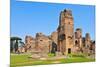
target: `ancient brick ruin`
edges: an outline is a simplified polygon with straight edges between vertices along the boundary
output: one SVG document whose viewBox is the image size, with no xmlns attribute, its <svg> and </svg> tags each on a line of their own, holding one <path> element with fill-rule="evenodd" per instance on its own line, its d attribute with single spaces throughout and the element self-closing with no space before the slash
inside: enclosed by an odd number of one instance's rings
<svg viewBox="0 0 100 67">
<path fill-rule="evenodd" d="M 82 29 L 78 28 L 77 28 L 74 33 L 74 18 L 72 14 L 72 11 L 70 10 L 66 10 L 66 9 L 62 11 L 61 12 L 59 18 L 59 25 L 56 31 L 51 33 L 51 35 L 49 36 L 47 36 L 42 33 L 37 33 L 35 37 L 30 36 L 26 36 L 25 39 L 25 44 L 23 48 L 24 48 L 24 52 L 32 52 L 37 51 L 41 53 L 41 54 L 47 56 L 44 54 L 53 53 L 59 53 L 59 55 L 67 55 L 73 53 L 82 53 L 91 54 L 95 54 L 95 41 L 92 41 L 89 32 L 88 34 L 87 32 L 85 37 L 82 37 Z"/>
<path fill-rule="evenodd" d="M 59 25 L 57 30 L 58 32 L 58 51 L 62 53 L 64 55 L 68 53 L 71 53 L 72 47 L 73 49 L 74 41 L 74 25 L 73 18 L 71 10 L 66 10 L 66 9 L 63 11 L 61 11 L 60 16 Z"/>
</svg>

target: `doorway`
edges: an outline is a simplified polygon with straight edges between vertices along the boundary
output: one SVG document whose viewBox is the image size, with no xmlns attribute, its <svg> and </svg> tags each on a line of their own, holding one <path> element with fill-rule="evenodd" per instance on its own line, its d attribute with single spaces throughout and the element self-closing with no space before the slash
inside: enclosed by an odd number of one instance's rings
<svg viewBox="0 0 100 67">
<path fill-rule="evenodd" d="M 71 54 L 71 48 L 68 48 L 68 54 Z"/>
</svg>

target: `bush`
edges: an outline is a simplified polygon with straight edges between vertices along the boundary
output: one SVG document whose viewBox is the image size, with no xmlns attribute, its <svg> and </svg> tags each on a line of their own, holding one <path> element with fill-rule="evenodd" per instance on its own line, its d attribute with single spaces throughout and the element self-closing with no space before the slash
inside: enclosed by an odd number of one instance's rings
<svg viewBox="0 0 100 67">
<path fill-rule="evenodd" d="M 54 57 L 55 55 L 53 53 L 49 53 L 48 56 L 50 57 Z"/>
<path fill-rule="evenodd" d="M 72 54 L 72 57 L 85 57 L 85 55 L 83 54 Z"/>
</svg>

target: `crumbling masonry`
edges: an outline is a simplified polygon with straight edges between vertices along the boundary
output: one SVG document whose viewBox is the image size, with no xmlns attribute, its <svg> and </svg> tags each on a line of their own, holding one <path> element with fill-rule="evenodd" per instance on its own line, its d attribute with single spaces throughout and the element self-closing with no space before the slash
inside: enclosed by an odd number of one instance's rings
<svg viewBox="0 0 100 67">
<path fill-rule="evenodd" d="M 67 55 L 73 53 L 80 53 L 95 54 L 95 41 L 92 41 L 89 32 L 88 34 L 87 32 L 85 37 L 82 37 L 82 29 L 78 28 L 77 28 L 74 33 L 74 19 L 72 13 L 72 11 L 70 10 L 66 10 L 66 9 L 62 11 L 61 12 L 59 18 L 59 25 L 57 29 L 58 30 L 54 32 L 49 36 L 47 36 L 42 33 L 38 33 L 37 32 L 36 37 L 33 38 L 32 36 L 26 36 L 25 38 L 25 42 L 24 51 L 27 52 L 31 52 L 35 50 L 39 51 L 43 54 L 54 53 L 58 52 L 61 55 Z"/>
</svg>

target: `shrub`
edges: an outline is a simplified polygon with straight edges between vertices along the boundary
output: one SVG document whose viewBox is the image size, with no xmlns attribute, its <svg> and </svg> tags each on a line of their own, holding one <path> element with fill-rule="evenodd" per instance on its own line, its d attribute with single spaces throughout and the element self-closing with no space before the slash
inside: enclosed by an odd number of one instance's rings
<svg viewBox="0 0 100 67">
<path fill-rule="evenodd" d="M 55 55 L 53 53 L 49 53 L 48 56 L 50 57 L 54 57 Z"/>
<path fill-rule="evenodd" d="M 72 57 L 85 57 L 85 55 L 83 54 L 72 54 Z"/>
</svg>

